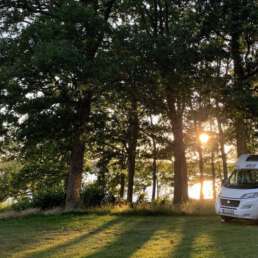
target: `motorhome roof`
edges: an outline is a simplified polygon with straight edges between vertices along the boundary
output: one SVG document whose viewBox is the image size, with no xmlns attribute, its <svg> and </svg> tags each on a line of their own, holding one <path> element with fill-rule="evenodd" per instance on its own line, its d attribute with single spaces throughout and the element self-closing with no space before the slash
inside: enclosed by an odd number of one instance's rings
<svg viewBox="0 0 258 258">
<path fill-rule="evenodd" d="M 236 163 L 237 170 L 238 169 L 258 169 L 258 155 L 244 154 L 240 156 Z"/>
</svg>

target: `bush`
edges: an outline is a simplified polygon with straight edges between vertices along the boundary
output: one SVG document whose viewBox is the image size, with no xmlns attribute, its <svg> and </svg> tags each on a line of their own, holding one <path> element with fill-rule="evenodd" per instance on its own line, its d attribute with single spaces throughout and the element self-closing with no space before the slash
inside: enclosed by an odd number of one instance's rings
<svg viewBox="0 0 258 258">
<path fill-rule="evenodd" d="M 81 195 L 82 204 L 86 207 L 95 207 L 100 206 L 104 204 L 114 204 L 115 202 L 115 197 L 110 192 L 106 193 L 99 187 L 95 184 L 92 184 L 85 187 L 82 192 Z"/>
<path fill-rule="evenodd" d="M 55 208 L 64 206 L 65 202 L 65 193 L 62 191 L 45 191 L 43 192 L 39 192 L 34 194 L 32 198 L 26 197 L 24 197 L 20 199 L 18 199 L 16 203 L 12 205 L 12 208 L 17 211 L 20 211 L 32 208 L 39 208 L 43 210 Z"/>
<path fill-rule="evenodd" d="M 33 196 L 33 207 L 43 209 L 43 210 L 48 209 L 59 207 L 63 207 L 65 203 L 65 193 L 62 191 L 56 191 L 54 192 L 49 191 L 45 192 L 40 192 Z"/>
<path fill-rule="evenodd" d="M 24 197 L 20 199 L 19 198 L 17 202 L 12 205 L 12 208 L 17 211 L 20 211 L 28 209 L 33 208 L 33 203 L 32 199 L 27 197 Z"/>
</svg>

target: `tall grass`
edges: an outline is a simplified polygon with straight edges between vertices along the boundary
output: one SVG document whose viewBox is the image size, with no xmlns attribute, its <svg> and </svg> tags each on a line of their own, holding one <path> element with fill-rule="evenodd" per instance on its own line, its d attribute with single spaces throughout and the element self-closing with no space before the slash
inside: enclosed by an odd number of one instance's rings
<svg viewBox="0 0 258 258">
<path fill-rule="evenodd" d="M 165 203 L 167 204 L 151 203 L 144 203 L 131 207 L 125 204 L 121 205 L 111 206 L 105 206 L 83 210 L 80 211 L 82 212 L 94 213 L 101 214 L 124 215 L 149 216 L 157 216 L 161 215 L 174 216 L 200 216 L 215 215 L 214 206 L 214 201 L 210 200 L 199 201 L 195 200 L 192 200 L 188 202 L 181 205 L 176 205 Z"/>
<path fill-rule="evenodd" d="M 104 214 L 123 216 L 187 216 L 208 216 L 215 215 L 214 208 L 214 201 L 209 200 L 201 201 L 196 200 L 192 200 L 188 202 L 181 205 L 174 205 L 170 203 L 143 203 L 132 207 L 126 204 L 116 205 L 107 205 L 96 208 L 82 209 L 78 210 L 73 213 L 80 214 L 91 214 L 106 215 Z M 49 210 L 31 209 L 27 209 L 23 211 L 16 211 L 12 210 L 8 207 L 0 206 L 0 219 L 7 218 L 23 217 L 25 216 L 37 214 L 48 215 L 55 215 L 64 213 L 63 208 L 58 208 Z"/>
</svg>

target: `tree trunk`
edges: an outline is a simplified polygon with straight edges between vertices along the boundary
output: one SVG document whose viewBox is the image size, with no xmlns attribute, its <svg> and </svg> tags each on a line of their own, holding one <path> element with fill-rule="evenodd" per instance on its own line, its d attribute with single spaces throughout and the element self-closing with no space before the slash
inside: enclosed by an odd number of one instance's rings
<svg viewBox="0 0 258 258">
<path fill-rule="evenodd" d="M 180 116 L 174 120 L 173 125 L 173 130 L 175 145 L 175 150 L 174 152 L 175 156 L 174 169 L 175 173 L 174 178 L 174 185 L 175 183 L 174 190 L 174 204 L 181 204 L 187 201 L 188 199 L 187 170 L 185 154 L 185 147 L 183 139 L 183 125 L 182 116 Z"/>
<path fill-rule="evenodd" d="M 153 156 L 152 173 L 152 202 L 154 202 L 156 197 L 157 180 L 157 157 L 156 142 L 154 138 L 152 139 L 153 141 Z"/>
<path fill-rule="evenodd" d="M 157 192 L 156 196 L 158 200 L 159 198 L 160 193 L 159 195 L 160 192 L 160 188 L 158 175 L 157 173 L 156 181 L 156 185 L 157 187 L 156 188 Z"/>
<path fill-rule="evenodd" d="M 221 154 L 223 170 L 223 175 L 224 179 L 227 179 L 228 177 L 227 160 L 227 156 L 225 152 L 225 142 L 224 133 L 222 128 L 222 124 L 220 118 L 217 117 L 217 121 L 219 134 L 219 141 Z"/>
<path fill-rule="evenodd" d="M 203 161 L 203 154 L 202 147 L 199 142 L 198 144 L 198 148 L 197 146 L 199 158 L 199 164 L 200 180 L 200 200 L 203 200 L 204 198 L 204 192 L 203 188 L 204 182 L 204 175 L 203 166 L 204 168 Z"/>
<path fill-rule="evenodd" d="M 204 182 L 204 174 L 203 167 L 204 169 L 203 158 L 203 152 L 201 143 L 199 139 L 199 138 L 201 131 L 201 127 L 200 122 L 198 123 L 195 118 L 194 120 L 195 134 L 196 134 L 197 140 L 196 140 L 198 156 L 199 156 L 199 160 L 198 165 L 199 163 L 200 182 L 200 200 L 203 200 L 204 198 L 203 186 Z"/>
<path fill-rule="evenodd" d="M 212 175 L 213 191 L 213 198 L 215 201 L 216 197 L 216 174 L 215 169 L 214 156 L 214 152 L 212 149 L 211 154 L 211 167 Z"/>
<path fill-rule="evenodd" d="M 65 207 L 67 211 L 72 210 L 78 207 L 80 200 L 80 194 L 82 177 L 83 163 L 85 148 L 84 146 L 85 144 L 82 138 L 85 130 L 85 126 L 89 118 L 91 105 L 92 93 L 89 91 L 84 91 L 80 100 L 79 100 L 77 109 L 78 113 L 78 126 L 74 133 L 74 140 L 72 145 L 70 166 L 66 196 L 66 202 Z M 95 36 L 95 41 L 89 43 L 88 47 L 88 61 L 93 61 L 99 48 L 102 43 L 104 35 L 104 32 L 98 32 Z M 105 24 L 107 23 L 112 10 L 113 5 L 115 4 L 115 0 L 111 0 L 106 3 L 103 13 Z"/>
<path fill-rule="evenodd" d="M 234 85 L 235 89 L 239 95 L 241 95 L 243 91 L 244 85 L 244 70 L 243 65 L 240 48 L 240 42 L 241 34 L 238 32 L 233 32 L 231 36 L 231 55 L 233 60 L 234 68 Z M 248 144 L 247 129 L 245 123 L 245 118 L 243 114 L 241 114 L 242 112 L 242 107 L 240 111 L 238 106 L 237 118 L 236 116 L 234 125 L 235 127 L 235 132 L 237 144 L 237 155 L 240 156 L 241 154 L 248 153 Z"/>
<path fill-rule="evenodd" d="M 97 179 L 97 183 L 103 193 L 105 193 L 107 189 L 107 180 L 108 180 L 107 176 L 109 171 L 108 170 L 108 165 L 111 159 L 111 158 L 104 155 L 102 155 L 102 158 L 98 161 L 97 166 L 98 170 Z"/>
<path fill-rule="evenodd" d="M 131 205 L 133 201 L 133 189 L 134 185 L 135 165 L 137 142 L 139 127 L 138 117 L 137 110 L 137 101 L 134 99 L 132 99 L 131 107 L 129 111 L 128 122 L 129 122 L 128 131 L 128 163 L 127 161 L 128 169 L 128 185 L 127 196 L 127 200 Z"/>
<path fill-rule="evenodd" d="M 217 169 L 218 173 L 217 173 L 219 178 L 221 182 L 223 181 L 223 177 L 222 176 L 220 163 L 218 163 L 218 168 Z M 218 155 L 219 155 L 219 154 L 218 153 Z"/>
<path fill-rule="evenodd" d="M 188 200 L 188 185 L 187 170 L 185 152 L 185 148 L 183 130 L 183 113 L 184 109 L 182 103 L 176 103 L 176 97 L 170 89 L 167 89 L 167 97 L 168 117 L 170 121 L 174 138 L 174 156 L 175 160 L 174 163 L 174 201 L 173 199 L 174 204 L 182 204 Z"/>
<path fill-rule="evenodd" d="M 69 173 L 67 189 L 66 194 L 66 210 L 69 211 L 78 208 L 80 201 L 80 194 L 82 177 L 83 163 L 85 147 L 84 146 L 84 142 L 78 139 L 74 144 L 72 151 L 71 157 L 71 161 Z"/>
<path fill-rule="evenodd" d="M 247 138 L 248 131 L 246 126 L 243 120 L 245 119 L 241 118 L 236 118 L 235 123 L 235 129 L 237 145 L 237 155 L 240 156 L 241 154 L 245 154 L 249 152 L 247 144 L 248 142 L 248 136 Z"/>
<path fill-rule="evenodd" d="M 131 205 L 133 201 L 133 192 L 134 182 L 135 168 L 135 164 L 136 152 L 133 146 L 132 145 L 131 149 L 128 154 L 128 185 L 127 196 L 127 200 Z"/>
<path fill-rule="evenodd" d="M 74 141 L 72 146 L 70 163 L 70 167 L 68 177 L 67 187 L 66 194 L 66 202 L 65 207 L 66 211 L 70 211 L 74 209 L 78 208 L 80 201 L 80 195 L 82 176 L 83 166 L 85 147 L 85 143 L 83 139 L 83 134 L 85 130 L 85 126 L 88 121 L 90 112 L 91 102 L 91 93 L 85 92 L 78 104 L 77 110 L 78 120 L 78 127 L 74 135 Z"/>
<path fill-rule="evenodd" d="M 119 196 L 121 200 L 124 198 L 124 194 L 125 184 L 125 175 L 122 173 L 120 176 L 120 187 Z"/>
</svg>

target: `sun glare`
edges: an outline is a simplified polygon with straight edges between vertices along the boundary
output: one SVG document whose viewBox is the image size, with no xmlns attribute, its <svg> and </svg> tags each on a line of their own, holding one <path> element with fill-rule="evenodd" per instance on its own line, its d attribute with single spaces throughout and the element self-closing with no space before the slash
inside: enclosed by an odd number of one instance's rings
<svg viewBox="0 0 258 258">
<path fill-rule="evenodd" d="M 209 138 L 209 135 L 205 133 L 203 133 L 199 135 L 199 138 L 200 142 L 204 144 L 208 142 Z"/>
<path fill-rule="evenodd" d="M 213 190 L 212 181 L 207 181 L 209 180 L 205 181 L 204 180 L 203 187 L 203 193 L 204 199 L 212 199 L 213 197 Z M 188 194 L 189 192 L 189 197 L 192 199 L 200 199 L 200 190 L 201 184 L 199 183 L 197 183 L 189 187 Z"/>
</svg>

